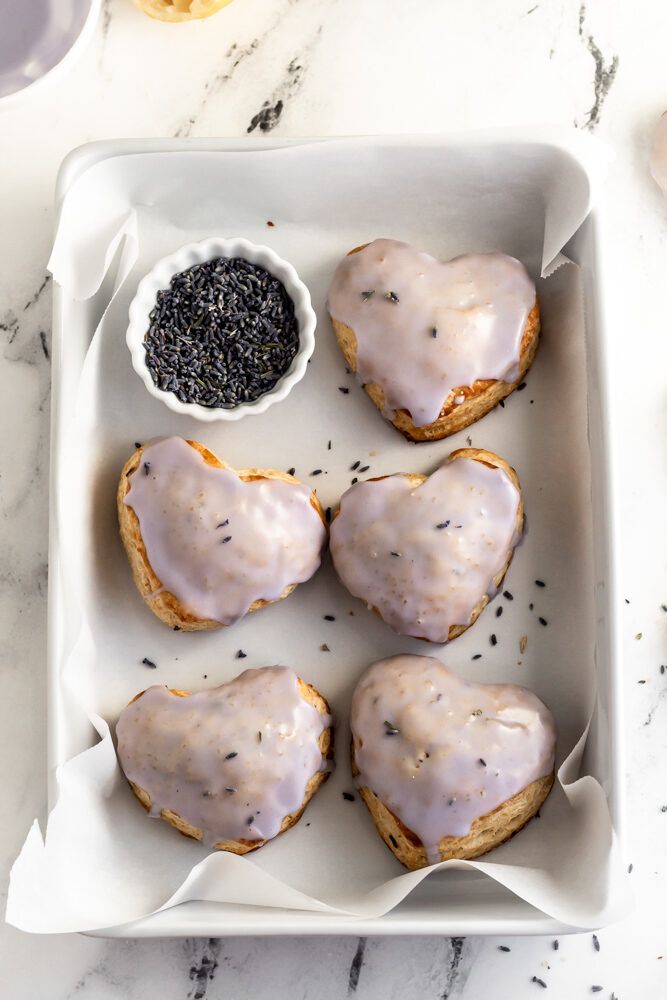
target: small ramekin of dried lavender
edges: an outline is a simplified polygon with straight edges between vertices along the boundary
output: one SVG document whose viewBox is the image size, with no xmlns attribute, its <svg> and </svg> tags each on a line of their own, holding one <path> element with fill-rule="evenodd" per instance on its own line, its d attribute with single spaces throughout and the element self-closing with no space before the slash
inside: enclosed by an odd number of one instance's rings
<svg viewBox="0 0 667 1000">
<path fill-rule="evenodd" d="M 315 315 L 309 292 L 292 265 L 267 248 L 241 238 L 212 238 L 185 246 L 157 263 L 150 273 L 142 279 L 130 307 L 127 340 L 133 366 L 149 392 L 173 411 L 205 421 L 234 421 L 249 413 L 264 413 L 269 406 L 285 398 L 304 375 L 314 348 Z"/>
</svg>

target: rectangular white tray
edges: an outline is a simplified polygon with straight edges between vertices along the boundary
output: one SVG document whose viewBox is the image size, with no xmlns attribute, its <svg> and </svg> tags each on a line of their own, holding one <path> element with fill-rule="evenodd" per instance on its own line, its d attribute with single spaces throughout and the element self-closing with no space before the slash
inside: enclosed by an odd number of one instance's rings
<svg viewBox="0 0 667 1000">
<path fill-rule="evenodd" d="M 565 248 L 567 255 L 582 268 L 586 330 L 588 428 L 593 512 L 593 557 L 596 607 L 595 648 L 599 690 L 599 710 L 594 719 L 586 753 L 586 768 L 604 787 L 616 833 L 623 844 L 622 772 L 617 615 L 619 600 L 614 559 L 617 551 L 612 486 L 609 410 L 607 403 L 608 371 L 605 345 L 604 284 L 600 212 L 591 213 Z M 449 872 L 447 878 L 446 913 L 443 909 L 442 882 L 434 878 L 426 881 L 392 912 L 378 919 L 359 920 L 329 915 L 193 901 L 126 925 L 98 933 L 105 936 L 230 935 L 259 934 L 529 934 L 566 933 L 572 929 L 548 917 L 491 880 L 471 872 Z M 74 393 L 73 372 L 84 355 L 97 322 L 105 292 L 84 303 L 72 301 L 57 284 L 54 289 L 51 475 L 55 483 L 65 421 Z M 60 581 L 57 518 L 52 504 L 50 531 L 49 643 L 49 765 L 50 805 L 55 801 L 54 770 L 86 742 L 86 733 L 75 731 L 55 673 L 66 631 L 67 606 Z M 250 142 L 242 140 L 136 140 L 93 143 L 71 153 L 60 170 L 56 194 L 58 208 L 74 180 L 95 164 L 112 157 L 136 153 L 198 150 L 222 153 L 253 149 L 258 151 L 290 145 L 290 141 L 266 138 Z M 478 424 L 471 429 L 477 445 L 483 435 Z M 476 625 L 482 643 L 488 638 L 484 624 Z M 462 443 L 453 437 L 452 448 Z"/>
</svg>

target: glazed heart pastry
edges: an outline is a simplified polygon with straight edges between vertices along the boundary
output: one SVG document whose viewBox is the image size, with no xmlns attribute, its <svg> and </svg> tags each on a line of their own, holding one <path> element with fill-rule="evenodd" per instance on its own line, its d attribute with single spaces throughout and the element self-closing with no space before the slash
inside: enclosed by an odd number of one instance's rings
<svg viewBox="0 0 667 1000">
<path fill-rule="evenodd" d="M 433 657 L 403 655 L 376 662 L 364 673 L 353 695 L 351 712 L 352 765 L 361 795 L 383 840 L 405 867 L 414 869 L 452 858 L 473 858 L 492 850 L 522 828 L 543 804 L 553 784 L 556 731 L 553 715 L 539 699 L 527 688 L 506 684 L 479 684 L 463 680 Z"/>
<path fill-rule="evenodd" d="M 152 611 L 171 628 L 187 630 L 209 629 L 232 624 L 247 613 L 288 596 L 298 583 L 308 580 L 318 568 L 326 536 L 323 510 L 316 495 L 292 476 L 276 470 L 251 469 L 235 472 L 200 443 L 172 436 L 138 448 L 126 464 L 120 478 L 117 500 L 120 531 L 137 587 Z"/>
<path fill-rule="evenodd" d="M 380 238 L 349 253 L 338 266 L 329 291 L 328 308 L 340 348 L 348 364 L 380 411 L 410 440 L 421 441 L 444 438 L 478 420 L 515 389 L 533 362 L 540 330 L 539 309 L 534 284 L 522 263 L 502 253 L 467 254 L 443 263 L 405 243 Z"/>
<path fill-rule="evenodd" d="M 276 666 L 246 671 L 229 683 L 196 694 L 155 685 L 140 694 L 121 712 L 116 728 L 118 759 L 135 795 L 150 815 L 162 818 L 184 834 L 217 849 L 243 854 L 258 848 L 297 823 L 309 801 L 328 776 L 327 761 L 333 754 L 331 723 L 328 704 L 322 695 L 288 668 Z"/>
<path fill-rule="evenodd" d="M 514 470 L 500 457 L 488 451 L 470 448 L 457 450 L 430 476 L 403 473 L 358 483 L 343 495 L 330 527 L 330 550 L 337 574 L 350 593 L 360 598 L 398 633 L 442 643 L 457 637 L 472 625 L 501 584 L 523 529 L 523 506 L 519 482 Z"/>
</svg>

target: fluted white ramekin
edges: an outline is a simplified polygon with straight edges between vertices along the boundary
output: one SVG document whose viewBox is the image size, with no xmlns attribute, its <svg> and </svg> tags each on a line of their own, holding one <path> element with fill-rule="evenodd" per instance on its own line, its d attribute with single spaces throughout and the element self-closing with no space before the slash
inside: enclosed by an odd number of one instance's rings
<svg viewBox="0 0 667 1000">
<path fill-rule="evenodd" d="M 271 405 L 284 399 L 305 374 L 308 361 L 314 351 L 316 318 L 308 288 L 300 279 L 294 267 L 268 247 L 252 243 L 242 238 L 211 237 L 200 242 L 186 245 L 159 261 L 139 283 L 136 294 L 129 308 L 129 324 L 126 336 L 126 341 L 131 353 L 133 367 L 151 395 L 160 400 L 172 411 L 204 421 L 236 421 L 245 415 L 264 413 Z M 146 363 L 144 340 L 150 324 L 149 316 L 156 303 L 158 291 L 167 289 L 173 276 L 193 266 L 219 257 L 231 258 L 238 257 L 264 268 L 281 281 L 293 303 L 299 334 L 299 347 L 289 368 L 273 387 L 253 402 L 242 403 L 230 409 L 181 402 L 173 392 L 162 390 L 156 386 Z"/>
</svg>

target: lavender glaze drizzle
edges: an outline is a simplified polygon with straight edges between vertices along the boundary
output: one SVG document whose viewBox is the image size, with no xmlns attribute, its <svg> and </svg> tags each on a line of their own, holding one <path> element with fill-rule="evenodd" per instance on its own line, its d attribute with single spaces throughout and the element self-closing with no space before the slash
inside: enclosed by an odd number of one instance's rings
<svg viewBox="0 0 667 1000">
<path fill-rule="evenodd" d="M 357 375 L 362 384 L 376 383 L 384 392 L 384 415 L 390 419 L 398 409 L 407 409 L 416 427 L 434 423 L 453 389 L 472 385 L 476 380 L 490 379 L 514 382 L 518 378 L 521 342 L 528 316 L 536 301 L 535 286 L 522 263 L 504 253 L 467 254 L 444 263 L 404 242 L 378 238 L 360 251 L 347 255 L 338 265 L 327 297 L 330 317 L 352 329 L 357 341 Z"/>
<path fill-rule="evenodd" d="M 466 625 L 481 596 L 494 592 L 493 580 L 505 563 L 508 552 L 516 543 L 516 520 L 520 494 L 504 470 L 464 457 L 450 460 L 415 488 L 403 474 L 357 484 L 344 494 L 330 530 L 330 549 L 335 569 L 348 591 L 379 611 L 383 620 L 399 633 L 446 643 L 451 625 Z"/>
<path fill-rule="evenodd" d="M 433 657 L 402 655 L 376 662 L 362 676 L 352 697 L 351 720 L 355 762 L 359 771 L 358 786 L 370 788 L 401 821 L 420 838 L 431 861 L 440 860 L 435 849 L 444 836 L 467 836 L 474 820 L 494 810 L 536 780 L 553 772 L 556 730 L 552 714 L 530 689 L 510 684 L 480 684 L 463 680 Z"/>
<path fill-rule="evenodd" d="M 269 840 L 279 834 L 283 818 L 301 807 L 309 780 L 327 765 L 320 748 L 320 736 L 331 723 L 330 716 L 322 714 L 301 696 L 297 675 L 288 668 L 276 666 L 247 670 L 229 683 L 184 697 L 172 695 L 166 687 L 152 686 L 122 711 L 116 729 L 119 762 L 127 778 L 150 795 L 152 816 L 159 816 L 163 809 L 170 809 L 204 834 L 204 843 L 211 847 L 221 840 Z"/>
<path fill-rule="evenodd" d="M 289 585 L 307 581 L 320 566 L 320 554 L 326 538 L 326 529 L 312 503 L 310 490 L 304 485 L 273 479 L 242 480 L 232 469 L 212 467 L 183 439 L 172 436 L 144 447 L 139 468 L 129 477 L 130 489 L 123 502 L 135 510 L 149 561 L 164 590 L 171 592 L 193 616 L 229 625 L 243 617 L 255 600 L 277 600 Z"/>
</svg>

